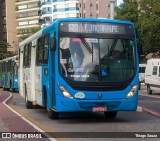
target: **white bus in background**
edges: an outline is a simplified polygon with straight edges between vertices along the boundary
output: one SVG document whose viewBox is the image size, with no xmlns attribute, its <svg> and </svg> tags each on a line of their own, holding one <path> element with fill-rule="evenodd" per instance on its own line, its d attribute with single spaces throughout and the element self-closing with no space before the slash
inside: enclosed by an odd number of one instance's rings
<svg viewBox="0 0 160 141">
<path fill-rule="evenodd" d="M 145 83 L 147 87 L 147 92 L 148 94 L 152 94 L 153 91 L 160 91 L 160 59 L 151 59 L 147 61 L 147 63 L 145 73 Z"/>
</svg>

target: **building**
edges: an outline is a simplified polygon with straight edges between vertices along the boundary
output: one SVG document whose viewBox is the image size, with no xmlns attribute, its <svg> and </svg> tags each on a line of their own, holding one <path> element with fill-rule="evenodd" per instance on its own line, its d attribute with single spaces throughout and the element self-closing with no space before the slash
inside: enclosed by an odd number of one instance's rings
<svg viewBox="0 0 160 141">
<path fill-rule="evenodd" d="M 15 52 L 17 48 L 16 49 L 17 45 L 16 47 L 17 40 L 16 36 L 17 32 L 16 30 L 15 13 L 15 9 L 14 4 L 15 6 L 15 0 L 9 1 L 11 0 L 0 0 L 0 20 L 1 18 L 0 23 L 0 41 L 4 41 L 8 43 L 8 45 L 7 50 L 13 52 Z"/>
<path fill-rule="evenodd" d="M 17 24 L 15 18 L 16 20 L 15 9 L 15 1 L 17 0 L 5 0 L 6 6 L 6 29 L 7 43 L 9 44 L 9 48 L 8 46 L 7 50 L 13 52 L 17 52 L 18 50 L 18 41 L 16 36 L 17 34 L 17 29 L 16 31 Z"/>
<path fill-rule="evenodd" d="M 75 17 L 79 18 L 80 17 L 88 17 L 95 18 L 99 17 L 104 18 L 110 18 L 110 0 L 64 0 L 41 0 L 41 13 L 42 27 L 43 27 L 49 24 L 54 20 L 58 18 L 62 18 Z M 115 6 L 117 5 L 117 1 L 115 1 Z"/>
<path fill-rule="evenodd" d="M 18 37 L 20 41 L 21 37 L 23 40 L 23 36 L 27 36 L 33 33 L 33 31 L 39 30 L 40 28 L 40 0 L 16 0 L 16 4 L 15 2 L 16 8 L 15 7 L 16 11 L 16 16 L 17 28 L 16 26 L 17 32 L 17 39 Z"/>
<path fill-rule="evenodd" d="M 0 24 L 0 40 L 2 40 L 6 41 L 10 44 L 10 48 L 8 48 L 9 51 L 13 51 L 13 52 L 17 51 L 18 46 L 18 42 L 30 35 L 37 30 L 44 27 L 48 25 L 56 19 L 58 18 L 77 17 L 77 18 L 82 17 L 90 17 L 94 18 L 99 17 L 106 18 L 110 18 L 110 0 L 0 0 L 0 19 L 1 17 Z M 115 5 L 116 7 L 116 2 Z"/>
<path fill-rule="evenodd" d="M 79 8 L 80 6 L 79 13 L 79 17 L 86 17 L 99 18 L 97 17 L 104 18 L 110 18 L 110 0 L 79 0 Z M 117 5 L 117 1 L 115 1 L 115 6 Z"/>
<path fill-rule="evenodd" d="M 0 20 L 1 18 L 0 23 L 0 41 L 7 41 L 6 25 L 6 7 L 5 0 L 0 0 Z"/>
<path fill-rule="evenodd" d="M 79 0 L 41 0 L 41 11 L 42 27 L 43 27 L 49 24 L 54 20 L 58 18 L 62 18 L 75 17 L 79 17 Z"/>
</svg>

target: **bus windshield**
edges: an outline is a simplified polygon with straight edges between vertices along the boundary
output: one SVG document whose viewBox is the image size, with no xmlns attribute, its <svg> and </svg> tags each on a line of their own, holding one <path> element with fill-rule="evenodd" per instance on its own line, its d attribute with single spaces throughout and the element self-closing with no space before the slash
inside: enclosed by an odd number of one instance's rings
<svg viewBox="0 0 160 141">
<path fill-rule="evenodd" d="M 62 37 L 60 38 L 59 49 L 59 56 L 60 70 L 60 74 L 67 79 L 74 81 L 85 82 L 121 82 L 126 81 L 132 78 L 135 74 L 135 46 L 134 41 L 133 39 L 121 38 L 94 38 L 72 37 Z"/>
</svg>

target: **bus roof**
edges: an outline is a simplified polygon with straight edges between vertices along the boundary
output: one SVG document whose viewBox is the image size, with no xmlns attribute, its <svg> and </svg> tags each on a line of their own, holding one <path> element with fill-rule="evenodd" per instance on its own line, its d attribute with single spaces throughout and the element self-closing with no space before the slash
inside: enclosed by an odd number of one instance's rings
<svg viewBox="0 0 160 141">
<path fill-rule="evenodd" d="M 132 22 L 119 20 L 113 20 L 105 18 L 58 18 L 60 19 L 56 19 L 53 23 L 48 26 L 50 26 L 55 23 L 63 21 L 71 21 L 69 22 L 73 21 L 71 22 L 77 21 L 91 22 L 89 21 L 93 22 L 91 21 L 96 22 L 98 22 L 96 21 L 101 22 L 105 22 L 114 23 L 129 24 L 134 24 Z"/>
</svg>

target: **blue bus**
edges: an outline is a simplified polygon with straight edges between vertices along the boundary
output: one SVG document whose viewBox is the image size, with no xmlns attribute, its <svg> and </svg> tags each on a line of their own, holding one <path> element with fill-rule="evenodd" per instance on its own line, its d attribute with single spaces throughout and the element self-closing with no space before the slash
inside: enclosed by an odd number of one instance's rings
<svg viewBox="0 0 160 141">
<path fill-rule="evenodd" d="M 115 118 L 118 111 L 134 111 L 137 109 L 138 89 L 139 80 L 138 79 L 138 52 L 134 25 L 130 22 L 115 20 L 92 18 L 66 18 L 62 19 L 58 19 L 48 26 L 34 34 L 20 43 L 19 47 L 19 93 L 25 98 L 26 108 L 32 108 L 36 105 L 40 105 L 47 108 L 49 119 L 57 119 L 61 112 L 71 112 L 82 111 L 91 112 L 104 112 L 104 115 L 108 118 Z"/>
<path fill-rule="evenodd" d="M 12 57 L 11 57 L 1 60 L 0 61 L 0 87 L 3 87 L 3 90 L 11 90 L 13 93 L 17 88 L 18 90 L 18 57 L 17 55 Z"/>
</svg>

